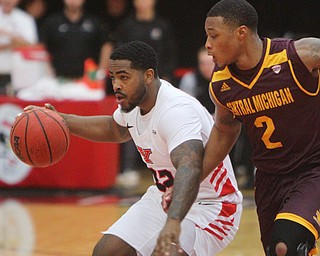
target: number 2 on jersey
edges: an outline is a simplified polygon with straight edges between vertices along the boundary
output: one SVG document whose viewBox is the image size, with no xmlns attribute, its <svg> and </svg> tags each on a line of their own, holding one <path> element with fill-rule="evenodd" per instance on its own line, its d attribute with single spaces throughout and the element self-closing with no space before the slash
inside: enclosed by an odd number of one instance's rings
<svg viewBox="0 0 320 256">
<path fill-rule="evenodd" d="M 153 174 L 155 181 L 156 185 L 160 191 L 161 191 L 165 192 L 167 187 L 171 187 L 173 184 L 174 179 L 172 174 L 170 171 L 163 169 L 165 170 L 159 170 L 157 171 L 151 168 L 151 170 L 153 173 Z"/>
<path fill-rule="evenodd" d="M 271 142 L 270 139 L 272 135 L 275 130 L 275 127 L 272 119 L 266 116 L 262 116 L 255 119 L 254 125 L 259 128 L 262 128 L 264 123 L 266 124 L 266 129 L 261 138 L 265 145 L 267 149 L 273 149 L 283 147 L 282 143 L 280 142 Z"/>
</svg>

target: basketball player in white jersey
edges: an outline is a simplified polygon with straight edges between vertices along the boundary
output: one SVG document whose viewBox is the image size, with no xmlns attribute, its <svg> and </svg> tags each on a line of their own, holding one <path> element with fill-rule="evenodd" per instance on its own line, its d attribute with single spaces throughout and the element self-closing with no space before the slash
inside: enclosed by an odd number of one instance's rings
<svg viewBox="0 0 320 256">
<path fill-rule="evenodd" d="M 104 232 L 102 237 L 93 250 L 93 256 L 178 255 L 184 255 L 213 256 L 225 248 L 233 239 L 238 229 L 242 210 L 242 195 L 238 189 L 231 164 L 228 157 L 200 183 L 202 172 L 202 162 L 204 147 L 208 139 L 213 123 L 213 118 L 197 100 L 158 77 L 157 64 L 157 57 L 153 49 L 148 45 L 138 41 L 134 41 L 115 49 L 110 58 L 110 74 L 116 99 L 119 106 L 112 116 L 92 116 L 88 117 L 66 114 L 61 114 L 66 121 L 72 134 L 86 139 L 103 142 L 123 142 L 133 139 L 139 153 L 154 177 L 154 185 L 150 186 L 141 199 L 136 203 L 116 222 Z M 172 199 L 166 212 L 162 206 L 162 195 L 168 189 L 173 187 Z M 55 109 L 49 104 L 45 104 L 47 108 Z"/>
</svg>

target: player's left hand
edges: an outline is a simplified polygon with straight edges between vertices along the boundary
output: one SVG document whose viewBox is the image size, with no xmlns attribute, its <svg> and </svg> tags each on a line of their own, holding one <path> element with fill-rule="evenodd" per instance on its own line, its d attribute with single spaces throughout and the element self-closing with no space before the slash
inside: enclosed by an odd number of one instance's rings
<svg viewBox="0 0 320 256">
<path fill-rule="evenodd" d="M 160 234 L 158 239 L 157 244 L 153 252 L 152 256 L 180 256 L 185 255 L 179 244 L 180 226 L 180 221 L 168 218 L 167 222 L 166 222 L 165 226 Z"/>
<path fill-rule="evenodd" d="M 164 192 L 162 196 L 162 200 L 161 205 L 164 211 L 167 213 L 168 210 L 172 200 L 173 189 L 173 185 L 172 187 L 167 188 L 165 192 Z"/>
</svg>

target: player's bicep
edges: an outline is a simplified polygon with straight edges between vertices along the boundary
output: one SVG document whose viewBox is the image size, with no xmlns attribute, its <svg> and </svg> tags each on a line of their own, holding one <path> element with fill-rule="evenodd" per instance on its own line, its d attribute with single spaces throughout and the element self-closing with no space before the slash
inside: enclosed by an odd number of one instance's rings
<svg viewBox="0 0 320 256">
<path fill-rule="evenodd" d="M 177 170 L 181 168 L 187 168 L 193 170 L 201 170 L 203 155 L 204 148 L 203 146 L 203 142 L 200 140 L 189 140 L 182 143 L 175 148 L 174 148 L 170 154 L 171 159 L 172 163 Z"/>
<path fill-rule="evenodd" d="M 107 130 L 111 131 L 108 133 L 109 135 L 108 141 L 119 142 L 121 142 L 119 143 L 125 142 L 131 139 L 131 136 L 128 130 L 128 128 L 120 125 L 115 121 L 113 117 L 109 117 L 112 119 L 110 121 L 109 119 L 109 124 Z"/>
</svg>

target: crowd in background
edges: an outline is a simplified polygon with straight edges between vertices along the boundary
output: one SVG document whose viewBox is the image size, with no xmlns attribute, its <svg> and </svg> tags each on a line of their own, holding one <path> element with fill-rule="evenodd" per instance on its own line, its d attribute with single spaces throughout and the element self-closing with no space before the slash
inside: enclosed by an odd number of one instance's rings
<svg viewBox="0 0 320 256">
<path fill-rule="evenodd" d="M 156 0 L 103 0 L 103 7 L 98 10 L 93 8 L 92 2 L 84 0 L 62 0 L 61 3 L 55 2 L 56 6 L 52 6 L 53 2 L 42 0 L 1 0 L 0 11 L 0 94 L 7 94 L 14 95 L 18 93 L 19 88 L 12 88 L 13 55 L 16 48 L 42 46 L 49 56 L 47 75 L 52 77 L 63 83 L 87 79 L 87 70 L 95 64 L 95 79 L 103 80 L 106 95 L 113 93 L 112 87 L 108 74 L 108 57 L 114 48 L 133 40 L 140 40 L 146 42 L 156 50 L 159 60 L 159 73 L 160 77 L 169 81 L 195 97 L 213 114 L 214 106 L 208 95 L 208 85 L 214 65 L 201 44 L 195 56 L 196 62 L 188 69 L 180 69 L 177 51 L 178 45 L 177 38 L 178 34 L 170 20 L 160 15 Z M 128 142 L 121 145 L 121 151 L 120 172 L 118 176 L 118 184 L 131 187 L 139 184 L 141 170 L 145 168 L 143 163 L 132 142 Z M 249 158 L 249 153 L 243 149 L 249 147 L 246 139 L 243 135 L 234 149 L 233 156 L 236 164 L 235 169 L 241 177 L 245 177 L 240 186 L 245 187 L 252 186 L 253 167 Z"/>
<path fill-rule="evenodd" d="M 98 7 L 95 1 L 75 0 L 48 1 L 43 0 L 0 0 L 0 94 L 13 94 L 17 92 L 12 90 L 12 79 L 11 75 L 12 55 L 16 48 L 42 45 L 50 56 L 48 74 L 62 81 L 78 80 L 85 77 L 87 69 L 95 65 L 95 79 L 103 80 L 106 95 L 113 93 L 111 83 L 108 77 L 108 57 L 114 48 L 132 40 L 141 40 L 152 46 L 157 52 L 159 59 L 159 75 L 181 89 L 194 96 L 213 114 L 214 106 L 209 97 L 207 89 L 214 64 L 206 54 L 206 49 L 199 43 L 193 57 L 195 61 L 192 65 L 181 62 L 181 53 L 179 56 L 181 31 L 177 30 L 174 22 L 160 13 L 158 2 L 154 0 L 100 0 Z M 254 167 L 250 160 L 251 149 L 245 134 L 243 133 L 231 153 L 231 157 L 233 162 L 240 187 L 249 188 L 253 186 Z M 124 180 L 119 179 L 123 184 L 136 185 L 139 179 L 139 172 L 135 172 L 144 166 L 135 148 L 134 144 L 129 142 L 122 145 L 121 152 L 121 174 Z M 294 33 L 287 31 L 283 36 L 297 38 L 308 35 L 305 33 Z M 180 19 L 186 19 L 182 12 Z M 278 36 L 269 32 L 269 36 Z M 190 37 L 195 32 L 190 30 Z M 191 2 L 189 10 L 194 7 Z M 205 42 L 202 38 L 198 42 Z"/>
</svg>

